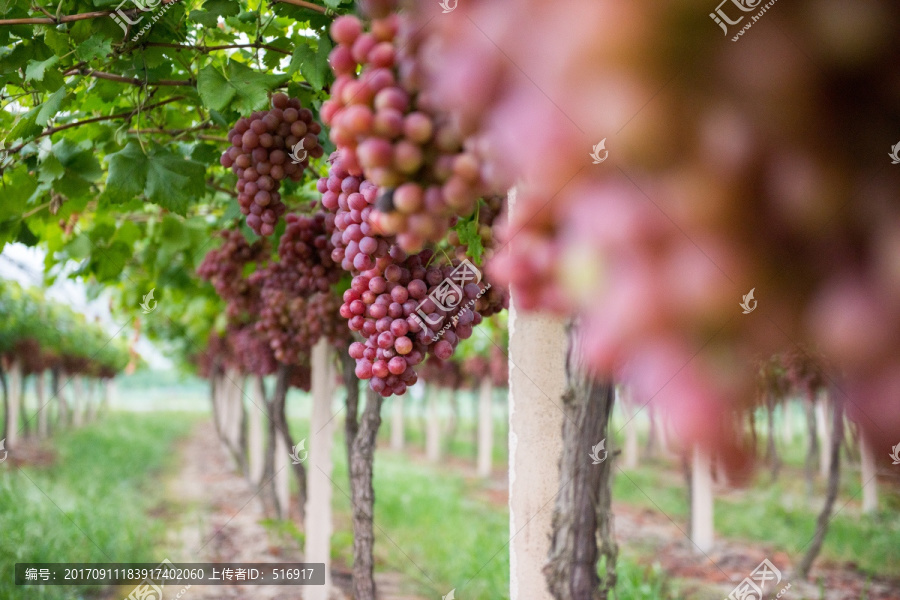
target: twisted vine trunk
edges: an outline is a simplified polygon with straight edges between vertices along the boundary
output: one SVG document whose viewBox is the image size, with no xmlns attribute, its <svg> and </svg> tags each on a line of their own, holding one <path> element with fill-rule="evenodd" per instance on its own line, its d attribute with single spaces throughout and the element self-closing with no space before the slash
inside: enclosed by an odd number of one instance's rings
<svg viewBox="0 0 900 600">
<path fill-rule="evenodd" d="M 798 567 L 797 571 L 801 578 L 806 579 L 814 561 L 820 551 L 826 535 L 834 504 L 838 493 L 840 474 L 840 450 L 843 438 L 843 402 L 838 394 L 833 394 L 832 409 L 832 433 L 830 441 L 830 465 L 825 504 L 818 517 L 816 531 L 811 544 Z"/>
<path fill-rule="evenodd" d="M 355 360 L 346 352 L 339 352 L 341 360 L 342 376 L 343 382 L 347 393 L 346 402 L 345 435 L 345 443 L 349 465 L 351 460 L 353 444 L 357 436 L 359 426 L 358 421 L 359 387 L 359 380 L 355 374 Z"/>
<path fill-rule="evenodd" d="M 286 398 L 293 366 L 285 364 L 281 364 L 278 369 L 273 400 L 272 418 L 276 432 L 280 436 L 287 447 L 293 448 L 295 444 L 289 430 L 285 412 Z M 302 462 L 295 463 L 292 459 L 291 463 L 298 483 L 298 494 L 301 522 L 305 522 L 305 507 L 307 498 L 306 471 Z M 287 513 L 286 507 L 281 507 L 286 516 Z"/>
<path fill-rule="evenodd" d="M 562 400 L 568 418 L 563 421 L 563 452 L 560 462 L 560 480 L 564 485 L 557 497 L 553 515 L 550 553 L 544 571 L 551 594 L 558 600 L 605 600 L 615 586 L 617 547 L 614 537 L 611 510 L 611 461 L 608 451 L 598 449 L 594 453 L 600 460 L 599 464 L 589 456 L 591 450 L 607 439 L 610 419 L 614 402 L 614 385 L 607 381 L 598 381 L 589 373 L 583 372 L 571 326 L 566 370 L 568 385 Z M 602 556 L 606 559 L 604 579 L 598 576 L 598 561 Z"/>
<path fill-rule="evenodd" d="M 374 543 L 374 491 L 372 481 L 375 444 L 377 433 L 381 423 L 381 409 L 383 397 L 368 389 L 366 396 L 366 404 L 359 423 L 358 430 L 350 450 L 350 481 L 353 512 L 354 553 L 353 570 L 353 591 L 355 600 L 375 600 L 374 563 L 373 553 Z"/>
</svg>

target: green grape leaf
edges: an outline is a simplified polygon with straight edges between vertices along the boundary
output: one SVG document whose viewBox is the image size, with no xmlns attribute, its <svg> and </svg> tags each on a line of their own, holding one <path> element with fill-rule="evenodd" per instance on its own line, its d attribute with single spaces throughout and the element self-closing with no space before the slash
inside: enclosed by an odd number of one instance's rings
<svg viewBox="0 0 900 600">
<path fill-rule="evenodd" d="M 220 112 L 230 105 L 240 113 L 246 114 L 266 106 L 268 99 L 268 92 L 289 79 L 289 74 L 267 74 L 258 72 L 239 62 L 230 60 L 224 73 L 209 64 L 201 70 L 198 77 L 198 92 L 206 107 Z"/>
<path fill-rule="evenodd" d="M 98 58 L 102 58 L 111 54 L 111 48 L 112 40 L 108 38 L 104 38 L 98 35 L 87 39 L 76 48 L 75 54 L 78 59 L 84 61 L 89 61 Z"/>
<path fill-rule="evenodd" d="M 43 127 L 59 112 L 61 105 L 66 96 L 66 89 L 63 85 L 44 100 L 43 104 L 39 105 L 35 120 L 35 124 Z"/>
<path fill-rule="evenodd" d="M 130 141 L 123 150 L 106 156 L 109 163 L 109 173 L 106 184 L 106 195 L 109 200 L 115 202 L 124 202 L 142 193 L 151 201 L 177 214 L 185 215 L 189 201 L 201 198 L 205 193 L 205 167 L 200 163 L 180 157 L 161 148 L 156 149 L 149 155 L 145 155 L 136 141 Z"/>
<path fill-rule="evenodd" d="M 456 228 L 461 244 L 468 246 L 468 253 L 476 264 L 481 264 L 481 260 L 484 250 L 481 237 L 478 230 L 479 226 L 477 219 L 473 218 L 470 220 L 462 222 Z"/>
<path fill-rule="evenodd" d="M 310 46 L 304 44 L 298 46 L 293 53 L 289 69 L 289 73 L 293 73 L 299 70 L 305 80 L 316 90 L 321 90 L 325 82 L 325 74 L 317 57 L 313 50 Z"/>
<path fill-rule="evenodd" d="M 27 64 L 25 74 L 25 81 L 43 81 L 47 69 L 56 65 L 59 61 L 59 56 L 54 55 L 44 61 L 30 60 Z"/>
</svg>

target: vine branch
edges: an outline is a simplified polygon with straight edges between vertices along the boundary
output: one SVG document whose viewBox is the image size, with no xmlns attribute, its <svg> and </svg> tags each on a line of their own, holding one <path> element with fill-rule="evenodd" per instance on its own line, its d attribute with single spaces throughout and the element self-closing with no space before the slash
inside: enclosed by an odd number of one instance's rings
<svg viewBox="0 0 900 600">
<path fill-rule="evenodd" d="M 185 99 L 184 95 L 171 98 L 152 104 L 136 108 L 130 111 L 116 114 L 91 118 L 49 128 L 36 136 L 33 139 L 6 150 L 5 152 L 9 154 L 16 152 L 22 149 L 25 145 L 31 141 L 47 136 L 60 131 L 86 124 L 124 118 L 128 119 L 143 111 L 149 110 L 169 103 Z"/>
</svg>

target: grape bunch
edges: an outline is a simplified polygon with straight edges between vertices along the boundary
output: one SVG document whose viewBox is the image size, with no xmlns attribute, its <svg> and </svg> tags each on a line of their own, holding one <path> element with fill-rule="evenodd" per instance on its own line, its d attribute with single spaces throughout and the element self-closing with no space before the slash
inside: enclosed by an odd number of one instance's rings
<svg viewBox="0 0 900 600">
<path fill-rule="evenodd" d="M 286 205 L 282 202 L 279 190 L 282 181 L 286 178 L 296 181 L 300 181 L 304 169 L 309 166 L 309 159 L 323 157 L 324 151 L 317 139 L 322 127 L 313 120 L 313 112 L 303 107 L 299 100 L 289 98 L 286 94 L 278 93 L 272 96 L 272 108 L 266 111 L 258 111 L 247 117 L 242 117 L 227 134 L 232 146 L 220 157 L 221 166 L 232 169 L 238 178 L 237 189 L 241 212 L 247 216 L 247 225 L 258 235 L 271 235 L 278 220 L 286 211 Z"/>
<path fill-rule="evenodd" d="M 339 314 L 340 299 L 330 289 L 341 278 L 342 270 L 332 260 L 333 247 L 329 238 L 334 229 L 333 216 L 320 210 L 310 215 L 288 214 L 286 218 L 287 226 L 279 241 L 278 254 L 280 259 L 264 271 L 254 273 L 250 278 L 261 282 L 261 309 L 256 327 L 269 341 L 277 359 L 286 364 L 298 364 L 306 357 L 318 339 L 324 336 L 336 344 L 347 344 L 349 333 Z"/>
<path fill-rule="evenodd" d="M 361 173 L 374 189 L 370 191 L 376 209 L 367 219 L 379 233 L 396 236 L 396 243 L 406 252 L 418 252 L 428 243 L 443 239 L 458 217 L 472 215 L 484 190 L 479 163 L 474 154 L 463 148 L 463 140 L 447 115 L 436 111 L 426 95 L 419 93 L 417 48 L 420 32 L 415 32 L 414 23 L 396 13 L 372 21 L 370 31 L 364 31 L 361 22 L 354 16 L 341 16 L 332 23 L 331 34 L 337 43 L 330 56 L 330 63 L 336 76 L 331 98 L 323 104 L 321 113 L 347 170 Z"/>
<path fill-rule="evenodd" d="M 212 283 L 218 295 L 226 301 L 226 313 L 230 321 L 235 322 L 246 320 L 247 315 L 255 314 L 258 309 L 259 293 L 259 281 L 244 277 L 244 269 L 247 264 L 254 263 L 259 267 L 268 261 L 270 252 L 268 243 L 263 239 L 257 240 L 251 245 L 240 230 L 223 230 L 219 235 L 225 240 L 221 246 L 207 253 L 197 270 L 198 276 Z"/>
<path fill-rule="evenodd" d="M 324 337 L 344 348 L 349 337 L 345 322 L 339 315 L 340 299 L 331 292 L 315 292 L 310 296 L 299 295 L 288 289 L 280 288 L 273 285 L 265 285 L 261 292 L 261 300 L 262 308 L 255 326 L 257 331 L 265 337 L 278 361 L 287 364 L 299 364 L 305 360 L 314 345 L 320 338 Z"/>
<path fill-rule="evenodd" d="M 278 363 L 267 339 L 258 332 L 253 325 L 245 325 L 238 328 L 232 327 L 227 331 L 226 338 L 230 349 L 226 364 L 235 368 L 242 373 L 248 373 L 256 375 L 272 375 L 277 369 Z"/>
<path fill-rule="evenodd" d="M 460 339 L 468 338 L 484 316 L 502 310 L 509 303 L 502 290 L 471 281 L 459 287 L 444 309 L 427 297 L 437 290 L 462 262 L 457 258 L 442 266 L 430 248 L 410 255 L 396 242 L 398 238 L 383 235 L 370 221 L 375 210 L 375 185 L 363 178 L 358 166 L 353 173 L 346 165 L 343 155 L 332 155 L 329 176 L 319 180 L 318 188 L 322 195 L 322 206 L 333 213 L 335 229 L 331 238 L 334 247 L 332 258 L 353 275 L 350 289 L 345 292 L 339 314 L 348 321 L 350 330 L 360 333 L 366 340 L 351 345 L 350 354 L 357 362 L 357 377 L 370 380 L 370 388 L 383 395 L 401 394 L 416 381 L 415 367 L 430 354 L 442 360 L 449 359 Z"/>
<path fill-rule="evenodd" d="M 321 201 L 323 208 L 332 214 L 334 230 L 331 237 L 331 242 L 333 246 L 332 259 L 348 272 L 359 272 L 375 268 L 382 270 L 392 262 L 389 253 L 391 248 L 390 239 L 379 235 L 371 224 L 370 219 L 376 196 L 376 187 L 370 182 L 362 178 L 359 171 L 352 175 L 348 170 L 341 156 L 336 153 L 330 157 L 331 165 L 329 176 L 318 180 L 317 189 L 322 195 Z M 394 249 L 395 257 L 398 249 Z"/>
</svg>

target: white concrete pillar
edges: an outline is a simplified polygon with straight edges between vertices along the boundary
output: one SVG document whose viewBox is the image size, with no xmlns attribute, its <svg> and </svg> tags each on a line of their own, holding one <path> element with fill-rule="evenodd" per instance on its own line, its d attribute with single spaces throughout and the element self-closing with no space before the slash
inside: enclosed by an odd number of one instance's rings
<svg viewBox="0 0 900 600">
<path fill-rule="evenodd" d="M 71 403 L 72 415 L 72 422 L 73 426 L 78 427 L 82 425 L 84 420 L 85 392 L 82 378 L 79 374 L 73 377 L 73 398 Z"/>
<path fill-rule="evenodd" d="M 290 478 L 291 466 L 289 462 L 289 456 L 291 451 L 280 433 L 275 431 L 275 445 L 274 468 L 275 472 L 274 481 L 275 492 L 280 513 L 279 518 L 284 519 L 288 518 L 289 514 L 290 490 Z"/>
<path fill-rule="evenodd" d="M 429 462 L 439 462 L 441 458 L 441 424 L 439 412 L 439 395 L 440 391 L 435 385 L 428 385 L 426 391 L 427 414 L 426 417 L 426 457 Z"/>
<path fill-rule="evenodd" d="M 714 539 L 713 510 L 713 499 L 710 455 L 705 450 L 695 445 L 693 452 L 691 510 L 691 538 L 698 551 L 705 553 L 711 549 Z"/>
<path fill-rule="evenodd" d="M 327 339 L 322 337 L 313 348 L 311 358 L 311 391 L 313 404 L 310 425 L 309 461 L 307 465 L 307 496 L 305 526 L 306 536 L 304 562 L 325 563 L 325 585 L 306 586 L 303 593 L 304 600 L 328 600 L 332 586 L 330 571 L 331 537 L 333 531 L 332 512 L 332 479 L 333 463 L 332 456 L 334 428 L 337 420 L 333 418 L 332 404 L 335 388 L 335 370 L 333 362 L 334 353 Z"/>
<path fill-rule="evenodd" d="M 86 383 L 85 394 L 85 421 L 90 422 L 94 420 L 96 415 L 96 404 L 98 401 L 98 391 L 95 379 L 88 378 Z"/>
<path fill-rule="evenodd" d="M 228 412 L 227 429 L 229 442 L 236 451 L 240 446 L 240 438 L 242 423 L 243 394 L 244 378 L 237 370 L 232 370 L 228 375 L 226 383 Z"/>
<path fill-rule="evenodd" d="M 565 363 L 567 340 L 564 320 L 554 317 L 535 314 L 523 314 L 517 310 L 514 291 L 512 291 L 509 312 L 509 355 L 510 361 L 509 424 L 510 588 L 510 600 L 552 600 L 542 570 L 548 556 L 554 500 L 560 487 L 558 466 L 562 449 L 562 396 L 565 390 Z"/>
<path fill-rule="evenodd" d="M 830 457 L 831 435 L 828 416 L 829 403 L 826 394 L 820 393 L 815 408 L 817 427 L 819 438 L 819 464 L 820 478 L 827 479 L 830 467 Z"/>
<path fill-rule="evenodd" d="M 486 479 L 491 476 L 492 468 L 493 440 L 494 431 L 492 394 L 493 386 L 490 376 L 486 376 L 482 378 L 479 391 L 478 417 L 477 475 Z"/>
<path fill-rule="evenodd" d="M 37 401 L 38 433 L 38 438 L 45 438 L 48 434 L 48 417 L 49 407 L 47 404 L 45 383 L 46 373 L 42 371 L 35 374 L 35 392 Z"/>
<path fill-rule="evenodd" d="M 405 442 L 404 419 L 404 396 L 392 396 L 392 403 L 391 430 L 390 446 L 392 450 L 399 451 L 403 450 Z"/>
<path fill-rule="evenodd" d="M 858 428 L 861 459 L 862 510 L 864 514 L 875 513 L 878 509 L 878 498 L 876 470 L 876 461 L 872 447 L 862 427 Z"/>
<path fill-rule="evenodd" d="M 258 485 L 261 481 L 263 476 L 265 455 L 264 426 L 264 417 L 266 409 L 266 402 L 264 385 L 261 377 L 257 377 L 257 380 L 253 382 L 254 400 L 248 408 L 248 432 L 249 476 L 251 482 Z"/>
<path fill-rule="evenodd" d="M 639 443 L 637 423 L 637 412 L 633 402 L 629 389 L 622 384 L 616 388 L 619 395 L 618 405 L 622 407 L 623 415 L 625 419 L 624 431 L 625 437 L 623 464 L 623 468 L 628 469 L 637 469 L 639 460 Z"/>
<path fill-rule="evenodd" d="M 101 412 L 107 412 L 110 408 L 117 400 L 117 393 L 115 380 L 111 378 L 105 380 L 102 400 L 101 405 Z"/>
<path fill-rule="evenodd" d="M 793 439 L 793 415 L 792 406 L 789 400 L 786 399 L 782 404 L 783 422 L 783 442 L 786 447 L 791 446 Z"/>
<path fill-rule="evenodd" d="M 22 369 L 21 364 L 18 359 L 14 359 L 10 365 L 9 372 L 7 402 L 5 447 L 7 451 L 17 446 L 19 435 L 19 418 L 21 403 L 22 375 Z"/>
</svg>

